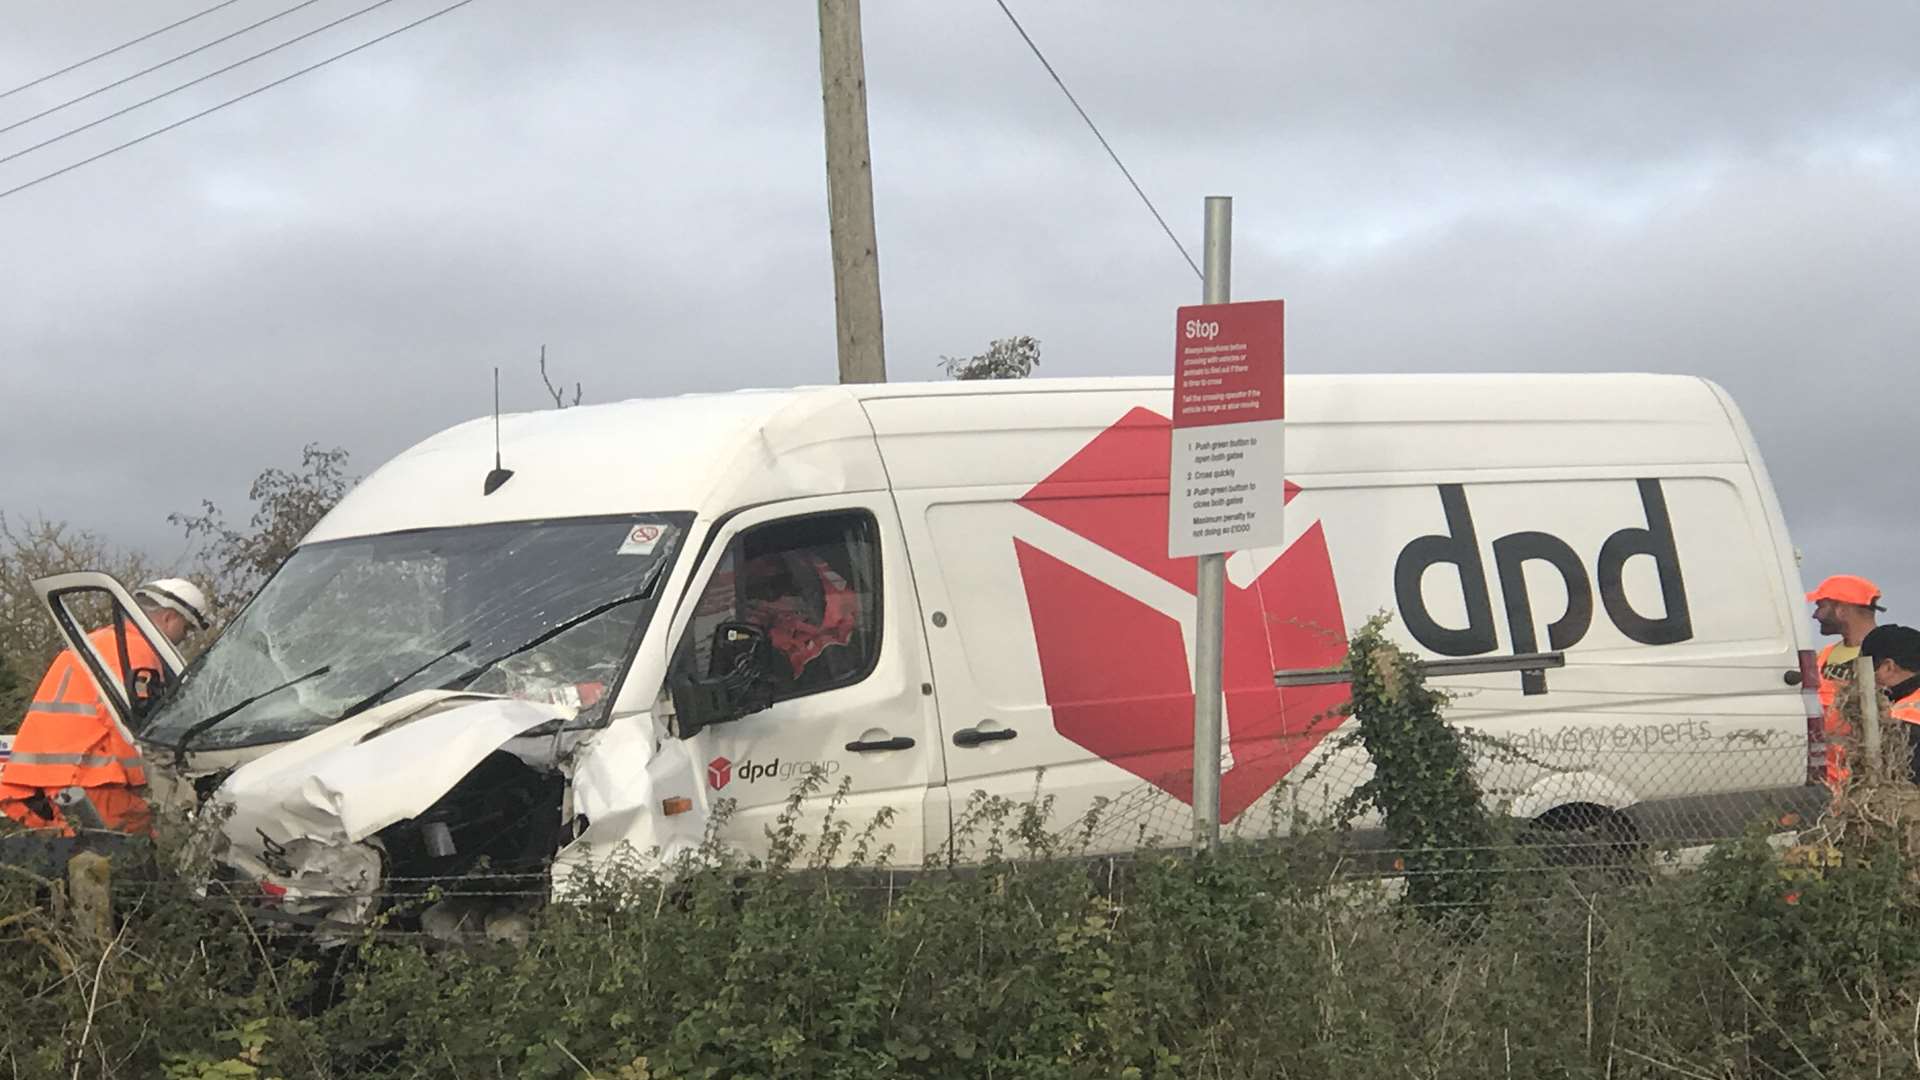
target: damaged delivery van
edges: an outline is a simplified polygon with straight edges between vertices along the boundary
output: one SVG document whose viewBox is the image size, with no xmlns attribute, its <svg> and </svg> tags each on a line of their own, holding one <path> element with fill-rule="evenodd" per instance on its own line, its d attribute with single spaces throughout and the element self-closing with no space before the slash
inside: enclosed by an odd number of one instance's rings
<svg viewBox="0 0 1920 1080">
<path fill-rule="evenodd" d="M 1078 379 L 827 387 L 640 400 L 471 421 L 431 437 L 378 468 L 328 514 L 190 669 L 162 642 L 157 694 L 114 683 L 83 633 L 103 596 L 133 628 L 160 642 L 118 583 L 93 573 L 44 580 L 41 591 L 144 755 L 157 801 L 219 810 L 223 863 L 290 907 L 352 922 L 402 882 L 460 877 L 481 864 L 562 890 L 582 866 L 626 848 L 670 856 L 698 845 L 722 799 L 721 839 L 751 852 L 804 775 L 825 774 L 812 814 L 844 786 L 843 814 L 877 829 L 891 865 L 914 866 L 944 851 L 974 794 L 1053 797 L 1057 821 L 1110 807 L 1093 845 L 1110 850 L 1183 836 L 1190 799 L 1195 562 L 1168 557 L 1169 380 Z M 1276 687 L 1273 672 L 1339 664 L 1350 629 L 1381 610 L 1405 647 L 1431 658 L 1565 651 L 1547 694 L 1508 674 L 1458 684 L 1454 719 L 1524 750 L 1495 784 L 1507 813 L 1548 821 L 1574 810 L 1634 816 L 1731 794 L 1811 791 L 1811 650 L 1793 552 L 1766 470 L 1730 397 L 1706 380 L 1665 375 L 1292 377 L 1288 384 L 1286 543 L 1230 556 L 1226 602 L 1223 821 L 1270 821 L 1274 802 L 1320 812 L 1369 775 L 1364 755 L 1339 740 L 1340 685 Z"/>
</svg>

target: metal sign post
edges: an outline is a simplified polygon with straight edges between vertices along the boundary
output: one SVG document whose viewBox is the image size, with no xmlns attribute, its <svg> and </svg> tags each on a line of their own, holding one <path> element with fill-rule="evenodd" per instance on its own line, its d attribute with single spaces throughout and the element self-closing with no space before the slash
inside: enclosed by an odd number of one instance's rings
<svg viewBox="0 0 1920 1080">
<path fill-rule="evenodd" d="M 1209 848 L 1218 842 L 1223 711 L 1222 680 L 1224 619 L 1225 553 L 1206 553 L 1198 556 L 1197 599 L 1194 652 L 1195 717 L 1194 722 L 1193 824 L 1195 848 Z M 1231 197 L 1213 196 L 1205 198 L 1203 304 L 1224 304 L 1230 300 L 1231 252 Z M 1170 487 L 1181 482 L 1178 475 L 1170 475 Z M 1176 385 L 1176 413 L 1179 389 Z"/>
<path fill-rule="evenodd" d="M 1211 196 L 1206 201 L 1204 304 L 1180 307 L 1176 312 L 1171 454 L 1169 465 L 1168 553 L 1173 558 L 1197 557 L 1196 618 L 1193 643 L 1195 704 L 1193 799 L 1195 845 L 1204 849 L 1218 841 L 1220 823 L 1220 786 L 1225 723 L 1222 692 L 1226 559 L 1230 553 L 1284 545 L 1284 301 L 1230 302 L 1231 199 Z"/>
</svg>

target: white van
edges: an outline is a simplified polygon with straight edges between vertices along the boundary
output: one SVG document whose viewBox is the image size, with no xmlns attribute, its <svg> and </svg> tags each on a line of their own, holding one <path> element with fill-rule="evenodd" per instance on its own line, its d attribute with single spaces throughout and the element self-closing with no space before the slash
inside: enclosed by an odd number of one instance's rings
<svg viewBox="0 0 1920 1080">
<path fill-rule="evenodd" d="M 1190 827 L 1194 560 L 1168 558 L 1169 380 L 1075 379 L 828 387 L 630 401 L 500 418 L 485 417 L 437 434 L 385 464 L 342 500 L 168 695 L 144 707 L 108 688 L 164 786 L 228 806 L 226 862 L 278 893 L 374 892 L 381 881 L 453 874 L 476 858 L 559 877 L 624 843 L 672 851 L 698 841 L 719 799 L 733 800 L 723 838 L 751 850 L 809 769 L 826 774 L 813 813 L 844 785 L 843 812 L 859 825 L 884 812 L 888 862 L 911 867 L 944 850 L 974 793 L 1053 797 L 1055 821 L 1068 824 L 1105 799 L 1096 848 L 1180 840 Z M 1287 544 L 1228 559 L 1222 818 L 1232 827 L 1327 808 L 1368 774 L 1361 751 L 1338 748 L 1341 685 L 1276 688 L 1274 672 L 1339 664 L 1349 631 L 1379 611 L 1406 648 L 1431 658 L 1564 651 L 1545 693 L 1523 693 L 1519 674 L 1458 679 L 1455 720 L 1517 748 L 1491 783 L 1508 813 L 1549 820 L 1573 810 L 1634 814 L 1741 793 L 1792 796 L 1813 791 L 1811 645 L 1791 543 L 1755 444 L 1729 396 L 1703 379 L 1647 375 L 1294 376 L 1289 395 Z M 43 582 L 57 619 L 78 638 L 77 598 L 105 589 L 140 623 L 118 584 L 94 574 Z"/>
</svg>

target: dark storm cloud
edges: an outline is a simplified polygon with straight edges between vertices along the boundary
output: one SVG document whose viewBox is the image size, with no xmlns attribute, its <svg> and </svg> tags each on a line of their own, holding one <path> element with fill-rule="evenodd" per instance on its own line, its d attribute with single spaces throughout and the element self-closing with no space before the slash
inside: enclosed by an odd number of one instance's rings
<svg viewBox="0 0 1920 1080">
<path fill-rule="evenodd" d="M 163 516 L 208 495 L 232 504 L 261 465 L 291 462 L 309 440 L 349 446 L 361 468 L 488 406 L 492 365 L 503 365 L 510 407 L 538 407 L 537 345 L 593 399 L 833 379 L 833 330 L 812 4 L 737 3 L 476 4 L 181 130 L 1 201 L 0 509 L 70 518 L 171 557 L 180 547 Z M 1903 418 L 1920 381 L 1906 360 L 1917 317 L 1901 294 L 1920 268 L 1920 97 L 1910 42 L 1920 39 L 1920 9 L 1897 2 L 1826 12 L 1791 4 L 1121 4 L 1064 1 L 1013 5 L 1195 253 L 1202 195 L 1236 196 L 1236 295 L 1289 299 L 1292 360 L 1304 370 L 1653 370 L 1701 373 L 1725 384 L 1753 422 L 1813 577 L 1840 568 L 1880 575 L 1894 598 L 1920 595 L 1903 538 L 1920 525 L 1910 479 L 1860 473 L 1853 462 L 1909 458 Z M 1160 371 L 1168 307 L 1197 297 L 1194 278 L 991 2 L 867 2 L 867 50 L 890 371 L 897 379 L 931 376 L 936 359 L 1015 332 L 1041 337 L 1047 374 Z M 0 43 L 0 88 L 195 9 L 200 1 L 110 5 L 11 3 Z M 0 168 L 4 189 L 438 7 L 402 0 L 346 28 Z M 361 5 L 325 0 L 274 29 L 0 138 L 2 155 Z M 279 0 L 249 1 L 106 63 L 0 102 L 0 125 L 275 9 Z"/>
</svg>

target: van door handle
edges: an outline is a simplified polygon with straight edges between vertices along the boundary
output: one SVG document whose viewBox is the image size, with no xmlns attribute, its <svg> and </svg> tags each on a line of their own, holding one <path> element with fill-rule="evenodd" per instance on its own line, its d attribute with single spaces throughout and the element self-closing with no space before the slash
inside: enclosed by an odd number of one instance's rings
<svg viewBox="0 0 1920 1080">
<path fill-rule="evenodd" d="M 1017 737 L 1017 730 L 1009 728 L 985 730 L 970 728 L 955 732 L 952 738 L 953 743 L 960 747 L 973 747 L 988 742 L 1009 740 Z"/>
<path fill-rule="evenodd" d="M 846 751 L 862 753 L 867 752 L 910 749 L 915 745 L 915 740 L 910 737 L 901 736 L 877 740 L 856 740 L 845 745 Z"/>
</svg>

